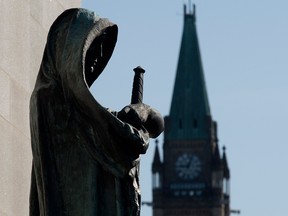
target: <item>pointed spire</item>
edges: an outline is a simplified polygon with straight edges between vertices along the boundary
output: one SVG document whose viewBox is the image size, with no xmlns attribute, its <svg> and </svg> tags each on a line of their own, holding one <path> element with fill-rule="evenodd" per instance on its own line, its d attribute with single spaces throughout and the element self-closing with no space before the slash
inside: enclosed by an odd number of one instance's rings
<svg viewBox="0 0 288 216">
<path fill-rule="evenodd" d="M 229 179 L 230 177 L 230 169 L 229 171 L 228 163 L 226 155 L 226 148 L 227 147 L 223 146 L 223 153 L 222 160 L 224 171 L 224 178 Z"/>
<path fill-rule="evenodd" d="M 216 144 L 218 145 L 218 140 L 219 142 L 218 137 L 218 129 L 217 122 L 215 121 L 213 121 L 213 128 L 214 132 L 213 130 L 213 136 Z"/>
<path fill-rule="evenodd" d="M 197 5 L 193 4 L 193 10 L 192 12 L 191 6 L 191 1 L 189 1 L 188 7 L 189 5 L 188 12 L 187 11 L 187 7 L 185 3 L 183 8 L 184 12 L 184 22 L 187 16 L 190 17 L 191 20 L 191 17 L 194 22 L 196 21 L 196 6 Z"/>
<path fill-rule="evenodd" d="M 213 156 L 213 167 L 215 170 L 219 170 L 222 169 L 222 162 L 219 149 L 218 144 L 216 143 Z"/>
<path fill-rule="evenodd" d="M 153 173 L 159 171 L 160 168 L 162 164 L 161 162 L 160 155 L 158 147 L 158 142 L 159 142 L 157 138 L 155 141 L 156 146 L 155 144 L 155 150 L 154 157 L 152 165 L 152 171 Z"/>
<path fill-rule="evenodd" d="M 184 18 L 187 13 L 187 8 L 186 10 L 187 7 L 185 3 L 183 6 L 184 16 Z"/>
<path fill-rule="evenodd" d="M 168 139 L 204 139 L 209 137 L 209 134 L 207 117 L 210 116 L 210 111 L 202 63 L 196 28 L 195 22 L 196 6 L 193 7 L 193 14 L 186 12 L 186 5 L 184 5 L 184 26 L 176 75 L 169 117 L 170 117 L 169 122 L 170 127 L 165 131 Z"/>
</svg>

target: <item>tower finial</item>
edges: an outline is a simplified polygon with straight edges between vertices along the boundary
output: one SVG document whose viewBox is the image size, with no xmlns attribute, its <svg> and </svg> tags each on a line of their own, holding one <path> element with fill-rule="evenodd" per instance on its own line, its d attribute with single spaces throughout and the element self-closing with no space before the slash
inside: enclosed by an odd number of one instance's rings
<svg viewBox="0 0 288 216">
<path fill-rule="evenodd" d="M 197 5 L 193 4 L 193 15 L 196 16 L 196 6 Z"/>
<path fill-rule="evenodd" d="M 187 12 L 186 5 L 185 3 L 183 9 L 184 14 L 185 16 Z"/>
</svg>

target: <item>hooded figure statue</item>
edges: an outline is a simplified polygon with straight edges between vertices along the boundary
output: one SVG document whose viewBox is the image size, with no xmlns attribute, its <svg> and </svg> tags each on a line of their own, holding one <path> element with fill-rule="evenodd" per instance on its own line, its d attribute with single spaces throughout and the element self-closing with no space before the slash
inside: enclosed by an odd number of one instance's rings
<svg viewBox="0 0 288 216">
<path fill-rule="evenodd" d="M 30 101 L 30 116 L 31 138 L 33 158 L 30 198 L 30 216 L 135 216 L 140 214 L 140 198 L 138 172 L 140 154 L 144 154 L 148 147 L 149 133 L 145 128 L 132 126 L 133 122 L 128 123 L 99 104 L 90 93 L 89 88 L 103 70 L 111 56 L 117 40 L 118 27 L 108 20 L 97 17 L 94 13 L 84 9 L 70 9 L 63 12 L 55 21 L 50 29 L 39 72 Z M 144 120 L 135 107 L 133 119 L 137 122 Z M 141 110 L 150 108 L 146 105 L 139 105 Z"/>
</svg>

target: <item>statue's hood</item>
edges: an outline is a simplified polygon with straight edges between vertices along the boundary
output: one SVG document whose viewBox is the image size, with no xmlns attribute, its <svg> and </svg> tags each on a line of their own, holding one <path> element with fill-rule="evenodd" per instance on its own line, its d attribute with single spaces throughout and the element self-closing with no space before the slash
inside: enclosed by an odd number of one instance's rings
<svg viewBox="0 0 288 216">
<path fill-rule="evenodd" d="M 104 69 L 112 54 L 116 43 L 118 30 L 117 26 L 106 19 L 101 19 L 92 12 L 85 9 L 70 9 L 63 12 L 55 21 L 50 28 L 44 53 L 34 90 L 31 96 L 30 103 L 30 119 L 33 155 L 37 157 L 43 153 L 39 146 L 47 148 L 49 153 L 50 144 L 54 142 L 54 146 L 62 146 L 71 145 L 69 139 L 74 136 L 73 142 L 75 146 L 80 145 L 85 148 L 90 156 L 101 164 L 114 175 L 120 177 L 128 176 L 128 172 L 139 164 L 139 154 L 145 152 L 148 146 L 148 136 L 142 132 L 123 122 L 104 107 L 95 99 L 88 89 L 101 73 Z M 73 130 L 73 136 L 69 133 Z"/>
<path fill-rule="evenodd" d="M 47 42 L 42 62 L 43 75 L 49 80 L 53 79 L 62 82 L 63 88 L 67 87 L 67 82 L 76 82 L 80 81 L 89 88 L 102 72 L 109 60 L 113 52 L 117 39 L 118 27 L 107 19 L 100 18 L 92 12 L 85 9 L 80 9 L 76 8 L 64 11 L 54 22 L 51 27 L 47 38 Z"/>
<path fill-rule="evenodd" d="M 122 121 L 97 102 L 88 89 L 102 72 L 111 56 L 117 39 L 117 26 L 106 19 L 98 18 L 94 13 L 84 9 L 70 9 L 65 11 L 55 20 L 50 29 L 42 61 L 34 89 L 30 101 L 30 116 L 31 142 L 33 157 L 33 162 L 30 201 L 30 216 L 43 215 L 47 216 L 72 215 L 138 215 L 140 207 L 140 195 L 138 191 L 138 170 L 140 154 L 145 152 L 148 147 L 149 136 L 145 131 L 139 130 Z"/>
</svg>

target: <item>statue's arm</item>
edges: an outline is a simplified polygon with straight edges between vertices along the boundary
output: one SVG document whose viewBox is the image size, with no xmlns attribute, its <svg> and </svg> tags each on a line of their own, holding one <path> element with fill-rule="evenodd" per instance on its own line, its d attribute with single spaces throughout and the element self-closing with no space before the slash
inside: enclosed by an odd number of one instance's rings
<svg viewBox="0 0 288 216">
<path fill-rule="evenodd" d="M 116 117 L 116 119 L 114 119 L 116 123 L 116 127 L 119 127 L 119 131 L 118 131 L 126 144 L 125 147 L 129 151 L 133 154 L 145 154 L 147 150 L 149 142 L 149 134 L 145 128 L 138 125 L 142 123 L 138 121 L 141 121 L 139 117 L 135 116 L 135 123 L 134 125 L 132 121 L 128 121 L 129 123 L 125 122 L 118 114 L 118 112 L 108 109 L 106 110 L 112 114 L 112 115 Z"/>
<path fill-rule="evenodd" d="M 112 173 L 116 176 L 121 178 L 128 175 L 129 171 L 134 167 L 138 165 L 141 154 L 145 153 L 148 147 L 148 143 L 149 139 L 148 134 L 140 130 L 138 130 L 129 124 L 121 121 L 115 116 L 108 112 L 104 115 L 101 115 L 103 119 L 101 121 L 89 118 L 91 119 L 86 121 L 82 121 L 83 128 L 91 128 L 88 130 L 82 130 L 82 134 L 83 140 L 81 140 L 91 158 L 100 163 L 102 167 Z"/>
<path fill-rule="evenodd" d="M 90 92 L 88 87 L 85 82 L 77 77 L 76 74 L 70 73 L 65 77 L 65 82 L 68 86 L 69 91 L 67 94 L 72 102 L 78 107 L 79 114 L 83 116 L 87 121 L 87 127 L 91 127 L 92 132 L 83 131 L 90 137 L 84 144 L 92 158 L 96 160 L 117 176 L 124 176 L 134 167 L 138 165 L 140 154 L 145 153 L 148 146 L 148 134 L 143 130 L 136 129 L 130 124 L 123 122 L 104 107 L 94 98 Z"/>
</svg>

